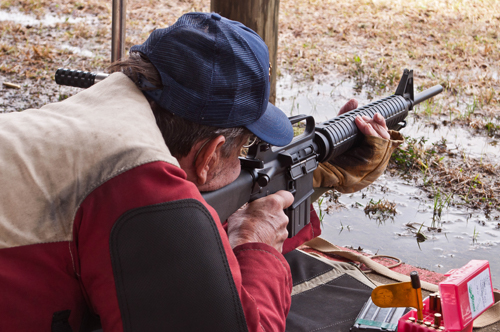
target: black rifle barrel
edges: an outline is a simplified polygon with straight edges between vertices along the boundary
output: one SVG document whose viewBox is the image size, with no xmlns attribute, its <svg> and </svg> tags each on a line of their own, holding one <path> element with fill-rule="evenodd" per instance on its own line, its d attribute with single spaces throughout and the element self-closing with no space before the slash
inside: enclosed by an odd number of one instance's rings
<svg viewBox="0 0 500 332">
<path fill-rule="evenodd" d="M 383 116 L 389 129 L 398 130 L 405 125 L 400 125 L 405 119 L 413 106 L 442 92 L 443 88 L 441 85 L 437 85 L 416 95 L 415 101 L 400 95 L 392 95 L 376 101 L 316 125 L 316 134 L 315 143 L 317 143 L 319 156 L 318 161 L 325 161 L 330 160 L 340 155 L 346 151 L 362 136 L 354 121 L 357 116 L 367 116 L 371 118 L 377 113 Z"/>
<path fill-rule="evenodd" d="M 443 87 L 440 85 L 436 85 L 416 95 L 414 100 L 413 105 L 416 105 L 426 100 L 435 96 L 443 91 Z"/>
</svg>

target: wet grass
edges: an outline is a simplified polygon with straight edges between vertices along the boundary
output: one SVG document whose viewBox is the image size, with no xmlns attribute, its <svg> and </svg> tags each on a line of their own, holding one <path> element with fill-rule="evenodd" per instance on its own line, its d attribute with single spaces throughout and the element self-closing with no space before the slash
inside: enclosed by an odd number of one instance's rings
<svg viewBox="0 0 500 332">
<path fill-rule="evenodd" d="M 323 204 L 323 202 L 325 198 L 324 195 L 317 200 L 319 214 L 318 217 L 320 221 L 321 225 L 323 225 L 323 221 L 325 214 Z"/>
<path fill-rule="evenodd" d="M 478 241 L 479 233 L 480 232 L 476 231 L 476 227 L 474 225 L 474 228 L 472 236 L 472 240 L 473 244 L 477 242 Z"/>
<path fill-rule="evenodd" d="M 438 187 L 433 189 L 434 202 L 433 207 L 433 227 L 435 227 L 435 223 L 441 220 L 443 209 L 449 207 L 453 202 L 454 192 L 445 193 L 441 192 L 442 188 Z"/>
<path fill-rule="evenodd" d="M 409 180 L 414 181 L 429 193 L 430 198 L 434 198 L 434 218 L 439 220 L 442 210 L 446 206 L 463 206 L 471 208 L 489 210 L 493 209 L 500 210 L 500 193 L 499 166 L 485 163 L 479 160 L 468 157 L 465 153 L 458 154 L 449 150 L 445 139 L 429 145 L 426 144 L 426 139 L 422 137 L 418 139 L 406 137 L 406 143 L 394 152 L 390 167 L 394 173 L 398 173 Z"/>
<path fill-rule="evenodd" d="M 442 233 L 442 228 L 433 220 L 431 226 L 425 226 L 425 222 L 419 223 L 409 223 L 405 224 L 406 231 L 413 235 L 418 243 L 424 242 L 430 238 L 433 234 Z"/>
<path fill-rule="evenodd" d="M 377 223 L 382 224 L 389 220 L 393 221 L 396 214 L 397 214 L 396 207 L 396 202 L 391 202 L 386 199 L 382 199 L 376 200 L 370 199 L 370 202 L 366 205 L 364 209 L 365 215 L 372 219 L 377 221 Z"/>
</svg>

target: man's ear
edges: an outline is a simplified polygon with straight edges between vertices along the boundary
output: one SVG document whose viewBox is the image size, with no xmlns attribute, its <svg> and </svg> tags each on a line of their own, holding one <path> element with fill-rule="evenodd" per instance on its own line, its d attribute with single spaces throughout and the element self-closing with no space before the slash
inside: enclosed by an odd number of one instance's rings
<svg viewBox="0 0 500 332">
<path fill-rule="evenodd" d="M 201 147 L 197 157 L 195 161 L 195 170 L 197 177 L 197 181 L 198 185 L 202 185 L 206 183 L 209 176 L 211 172 L 218 164 L 220 160 L 221 155 L 220 154 L 222 145 L 227 141 L 223 135 L 219 135 L 209 141 Z"/>
</svg>

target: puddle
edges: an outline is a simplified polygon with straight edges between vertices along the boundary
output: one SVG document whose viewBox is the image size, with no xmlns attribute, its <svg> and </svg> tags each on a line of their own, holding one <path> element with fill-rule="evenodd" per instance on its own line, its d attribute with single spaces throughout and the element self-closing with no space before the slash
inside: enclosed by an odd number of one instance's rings
<svg viewBox="0 0 500 332">
<path fill-rule="evenodd" d="M 336 116 L 340 108 L 349 100 L 353 98 L 357 99 L 360 106 L 370 102 L 368 94 L 364 92 L 355 92 L 353 89 L 354 83 L 349 80 L 343 80 L 334 76 L 319 82 L 300 83 L 294 82 L 292 76 L 286 75 L 277 80 L 277 98 L 276 105 L 282 109 L 288 116 L 302 114 L 313 115 L 317 123 L 328 120 Z"/>
<path fill-rule="evenodd" d="M 82 22 L 90 24 L 93 24 L 98 20 L 92 17 L 80 17 L 76 18 L 68 16 L 56 16 L 47 13 L 43 17 L 39 18 L 33 15 L 28 15 L 21 12 L 15 9 L 9 10 L 0 10 L 0 21 L 9 21 L 26 26 L 36 26 L 40 25 L 47 26 L 54 26 L 58 23 L 75 23 Z"/>
<path fill-rule="evenodd" d="M 338 199 L 345 207 L 325 215 L 323 221 L 323 237 L 333 243 L 342 246 L 360 247 L 369 253 L 395 256 L 410 264 L 441 273 L 463 266 L 473 259 L 489 260 L 494 286 L 500 288 L 500 257 L 498 253 L 500 242 L 500 212 L 493 212 L 487 217 L 478 210 L 443 209 L 440 221 L 432 222 L 434 213 L 433 200 L 426 198 L 426 194 L 407 184 L 402 179 L 384 175 L 373 185 L 359 192 L 352 194 L 344 194 Z M 371 200 L 377 201 L 381 199 L 396 203 L 396 215 L 385 219 L 367 216 L 363 209 Z M 418 242 L 415 233 L 419 230 L 427 237 L 423 242 Z M 326 198 L 321 205 L 323 210 L 327 205 Z M 415 228 L 409 228 L 406 224 L 410 224 Z M 428 230 L 433 226 L 435 230 Z"/>
<path fill-rule="evenodd" d="M 440 141 L 445 137 L 447 148 L 452 152 L 458 152 L 463 151 L 470 156 L 482 160 L 483 162 L 495 164 L 500 162 L 500 149 L 498 145 L 499 139 L 494 137 L 478 135 L 459 126 L 449 126 L 441 125 L 436 128 L 432 125 L 426 124 L 409 116 L 407 127 L 401 131 L 404 135 L 416 138 L 423 137 L 427 138 L 427 144 L 429 144 Z"/>
<path fill-rule="evenodd" d="M 62 49 L 71 51 L 72 53 L 87 57 L 94 57 L 94 55 L 91 51 L 83 49 L 79 47 L 75 47 L 67 44 L 62 44 L 61 47 Z"/>
<path fill-rule="evenodd" d="M 277 98 L 276 105 L 285 112 L 288 116 L 300 114 L 313 115 L 317 123 L 325 121 L 336 116 L 340 108 L 351 98 L 356 98 L 360 107 L 371 102 L 389 96 L 395 92 L 391 92 L 378 96 L 369 94 L 364 91 L 356 93 L 354 81 L 340 78 L 333 76 L 315 82 L 301 83 L 294 82 L 291 76 L 284 76 L 277 82 Z M 409 115 L 407 119 L 407 127 L 401 130 L 404 135 L 416 138 L 425 137 L 428 145 L 446 138 L 447 146 L 453 152 L 464 152 L 472 157 L 480 159 L 484 162 L 495 164 L 500 163 L 499 137 L 490 137 L 476 134 L 459 126 L 430 125 Z"/>
<path fill-rule="evenodd" d="M 300 114 L 312 115 L 317 122 L 326 121 L 336 116 L 339 110 L 351 97 L 358 101 L 359 106 L 365 105 L 371 102 L 391 95 L 393 92 L 378 96 L 370 95 L 365 92 L 356 92 L 353 88 L 356 84 L 351 80 L 342 80 L 334 76 L 312 83 L 300 83 L 294 82 L 291 76 L 284 76 L 278 81 L 276 94 L 277 96 L 276 105 L 282 109 L 288 116 Z M 500 138 L 477 135 L 459 126 L 429 125 L 409 115 L 407 119 L 407 127 L 401 130 L 404 135 L 416 138 L 425 137 L 429 145 L 446 137 L 447 147 L 452 150 L 463 151 L 472 157 L 483 159 L 483 161 L 495 164 L 500 162 L 500 150 L 498 146 Z"/>
<path fill-rule="evenodd" d="M 345 207 L 338 210 L 332 208 L 326 209 L 326 203 L 322 203 L 322 210 L 331 210 L 323 219 L 323 237 L 335 244 L 363 248 L 369 252 L 395 256 L 410 264 L 441 273 L 463 266 L 473 259 L 490 260 L 494 286 L 500 287 L 500 257 L 497 253 L 500 245 L 500 212 L 494 211 L 488 216 L 481 210 L 471 210 L 455 208 L 443 209 L 439 222 L 432 223 L 434 214 L 434 200 L 428 198 L 428 194 L 398 178 L 384 175 L 373 185 L 357 193 L 341 196 L 339 200 Z M 335 117 L 339 109 L 351 98 L 357 99 L 360 106 L 387 96 L 394 92 L 388 92 L 381 96 L 370 95 L 364 91 L 356 92 L 354 82 L 333 76 L 327 79 L 304 83 L 295 83 L 290 76 L 283 76 L 277 83 L 277 105 L 288 115 L 306 114 L 311 115 L 319 122 Z M 461 151 L 486 163 L 500 164 L 500 151 L 497 138 L 474 134 L 472 130 L 458 126 L 434 126 L 410 116 L 407 118 L 408 126 L 401 131 L 404 135 L 416 138 L 425 137 L 428 145 L 446 138 L 447 149 Z M 381 199 L 396 203 L 396 215 L 383 219 L 365 215 L 364 208 L 371 200 L 376 201 Z M 417 242 L 416 233 L 422 224 L 422 232 L 426 237 L 424 242 Z M 411 224 L 415 229 L 409 228 L 406 224 Z M 428 230 L 432 226 L 436 230 Z"/>
</svg>

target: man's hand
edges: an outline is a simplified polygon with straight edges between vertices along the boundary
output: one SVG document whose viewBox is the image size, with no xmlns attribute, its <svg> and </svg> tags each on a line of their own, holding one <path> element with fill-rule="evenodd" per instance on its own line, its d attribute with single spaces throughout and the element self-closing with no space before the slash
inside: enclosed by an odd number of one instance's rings
<svg viewBox="0 0 500 332">
<path fill-rule="evenodd" d="M 294 200 L 293 195 L 287 191 L 281 190 L 276 193 L 256 200 L 248 204 L 241 208 L 228 218 L 228 231 L 229 241 L 232 248 L 245 243 L 256 242 L 264 243 L 270 245 L 281 252 L 283 244 L 288 235 L 286 227 L 289 220 L 283 210 L 292 204 Z"/>
<path fill-rule="evenodd" d="M 313 183 L 315 190 L 312 199 L 316 199 L 330 188 L 334 188 L 342 193 L 350 193 L 355 192 L 364 188 L 375 181 L 385 170 L 390 157 L 392 153 L 404 140 L 400 133 L 396 131 L 389 132 L 384 119 L 381 115 L 375 114 L 374 119 L 359 116 L 355 119 L 357 127 L 365 136 L 351 148 L 341 155 L 326 162 L 322 162 L 314 172 Z M 357 108 L 357 104 L 356 100 L 352 99 L 340 109 L 339 115 L 343 114 Z"/>
<path fill-rule="evenodd" d="M 367 116 L 357 116 L 355 120 L 356 124 L 358 128 L 363 134 L 367 136 L 371 136 L 380 137 L 386 139 L 390 139 L 390 135 L 384 119 L 380 114 L 376 113 L 372 119 Z M 359 106 L 355 99 L 351 99 L 340 110 L 338 115 L 340 115 L 355 109 Z"/>
</svg>

